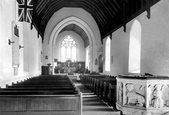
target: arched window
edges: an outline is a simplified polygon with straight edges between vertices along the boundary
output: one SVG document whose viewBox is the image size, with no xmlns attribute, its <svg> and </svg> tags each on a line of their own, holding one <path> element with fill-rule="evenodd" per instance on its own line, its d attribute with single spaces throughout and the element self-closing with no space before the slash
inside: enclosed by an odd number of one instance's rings
<svg viewBox="0 0 169 115">
<path fill-rule="evenodd" d="M 73 37 L 69 35 L 65 37 L 61 43 L 61 58 L 60 58 L 62 62 L 64 62 L 68 60 L 71 60 L 72 62 L 76 61 L 76 44 L 75 40 L 72 38 Z"/>
<path fill-rule="evenodd" d="M 110 71 L 110 52 L 111 44 L 110 37 L 107 37 L 106 43 L 105 46 L 106 46 L 105 49 L 105 71 Z"/>
<path fill-rule="evenodd" d="M 90 49 L 86 48 L 86 68 L 89 68 L 89 50 Z"/>
<path fill-rule="evenodd" d="M 135 20 L 133 23 L 132 27 L 131 28 L 130 34 L 129 45 L 129 72 L 132 73 L 140 73 L 140 65 L 141 49 L 141 26 L 139 22 L 140 21 Z"/>
</svg>

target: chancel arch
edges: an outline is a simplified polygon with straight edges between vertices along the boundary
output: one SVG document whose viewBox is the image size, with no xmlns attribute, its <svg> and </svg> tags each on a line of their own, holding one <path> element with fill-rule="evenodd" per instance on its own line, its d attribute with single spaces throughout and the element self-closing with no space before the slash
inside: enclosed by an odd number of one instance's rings
<svg viewBox="0 0 169 115">
<path fill-rule="evenodd" d="M 88 24 L 79 18 L 75 17 L 69 17 L 65 19 L 60 22 L 53 30 L 50 36 L 50 38 L 48 42 L 48 44 L 52 44 L 55 45 L 55 42 L 59 33 L 62 29 L 68 25 L 72 24 L 76 24 L 77 25 L 83 29 L 87 35 L 88 36 L 90 45 L 94 45 L 93 44 L 97 45 L 97 43 L 95 39 L 96 39 L 93 32 L 92 31 Z"/>
<path fill-rule="evenodd" d="M 101 44 L 101 34 L 98 26 L 95 19 L 89 14 L 90 13 L 81 8 L 63 8 L 59 10 L 59 11 L 54 13 L 47 24 L 46 27 L 44 35 L 43 48 L 43 65 L 45 65 L 49 63 L 53 64 L 54 56 L 54 48 L 56 44 L 57 36 L 59 35 L 59 33 L 63 31 L 65 27 L 69 26 L 70 25 L 76 25 L 82 29 L 86 34 L 88 38 L 88 44 L 90 52 L 90 70 L 93 71 L 98 70 L 96 65 L 95 65 L 94 61 L 97 57 L 97 52 L 96 52 Z M 47 55 L 49 56 L 49 57 L 47 61 L 44 57 Z M 84 15 L 81 15 L 82 14 Z M 85 47 L 86 49 L 86 46 Z"/>
<path fill-rule="evenodd" d="M 129 73 L 140 73 L 140 69 L 141 53 L 141 25 L 139 21 L 138 20 L 134 20 L 134 21 L 131 28 L 130 32 L 129 41 Z"/>
<path fill-rule="evenodd" d="M 97 44 L 96 40 L 97 41 L 93 32 L 89 25 L 85 22 L 79 18 L 75 17 L 71 16 L 73 17 L 69 17 L 63 20 L 58 24 L 55 27 L 51 33 L 50 38 L 48 42 L 48 45 L 52 45 L 52 51 L 54 51 L 54 48 L 56 44 L 56 40 L 59 34 L 62 30 L 65 27 L 71 24 L 74 24 L 78 26 L 83 29 L 83 30 L 86 34 L 89 40 L 87 41 L 89 41 L 90 51 L 90 61 L 93 62 L 93 61 L 96 57 L 97 53 L 93 51 L 97 49 Z M 96 70 L 95 65 L 94 67 L 94 63 L 90 63 L 90 66 L 89 66 L 91 70 Z M 54 57 L 52 57 L 52 62 L 53 64 Z"/>
</svg>

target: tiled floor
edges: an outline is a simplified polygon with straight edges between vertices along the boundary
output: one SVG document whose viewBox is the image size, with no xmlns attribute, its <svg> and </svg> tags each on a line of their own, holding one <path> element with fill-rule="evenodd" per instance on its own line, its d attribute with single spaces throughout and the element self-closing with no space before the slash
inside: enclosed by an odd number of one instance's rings
<svg viewBox="0 0 169 115">
<path fill-rule="evenodd" d="M 114 111 L 113 108 L 110 107 L 101 100 L 89 90 L 83 86 L 79 81 L 78 83 L 75 76 L 70 76 L 70 78 L 71 78 L 73 82 L 76 86 L 81 91 L 83 95 L 83 115 L 120 115 L 120 112 L 118 111 Z"/>
</svg>

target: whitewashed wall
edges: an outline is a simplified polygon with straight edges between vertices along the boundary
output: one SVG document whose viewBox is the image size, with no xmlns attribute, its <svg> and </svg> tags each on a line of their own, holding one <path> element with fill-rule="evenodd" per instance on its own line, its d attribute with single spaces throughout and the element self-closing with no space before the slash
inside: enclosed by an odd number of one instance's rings
<svg viewBox="0 0 169 115">
<path fill-rule="evenodd" d="M 34 75 L 38 75 L 41 73 L 39 59 L 40 61 L 40 51 L 42 50 L 41 39 L 42 38 L 37 38 L 37 33 L 35 29 L 31 30 L 30 29 L 30 24 L 23 22 L 18 22 L 17 13 L 17 4 L 16 0 L 1 0 L 0 3 L 0 86 L 3 87 L 7 84 L 11 84 L 11 83 Z M 16 23 L 19 27 L 19 43 L 22 47 L 23 45 L 25 47 L 19 50 L 19 58 L 20 64 L 18 70 L 18 75 L 15 75 L 14 77 L 14 71 L 12 65 L 12 45 L 8 45 L 8 39 L 12 40 L 12 21 L 15 21 Z M 27 67 L 26 71 L 25 71 L 24 67 Z"/>
<path fill-rule="evenodd" d="M 147 72 L 154 74 L 167 75 L 169 75 L 169 1 L 167 0 L 161 0 L 160 2 L 151 8 L 151 19 L 143 18 L 146 17 L 146 13 L 142 14 L 139 18 L 142 28 L 142 37 L 141 41 L 142 47 L 141 52 L 141 71 L 142 73 Z"/>
<path fill-rule="evenodd" d="M 111 50 L 111 56 L 113 56 L 113 63 L 111 63 L 111 71 L 109 72 L 104 71 L 105 74 L 115 75 L 124 74 L 128 74 L 129 46 L 129 36 L 131 28 L 133 21 L 137 19 L 140 22 L 142 30 L 141 39 L 141 72 L 139 73 L 143 74 L 147 72 L 154 74 L 165 75 L 169 75 L 169 20 L 169 1 L 167 0 L 163 0 L 151 7 L 151 17 L 149 20 L 147 17 L 147 12 L 144 12 L 140 15 L 126 24 L 126 34 L 123 30 L 123 27 L 120 28 L 112 34 L 112 38 L 111 45 L 112 43 Z M 105 40 L 107 39 L 104 39 L 104 53 L 105 51 Z"/>
</svg>

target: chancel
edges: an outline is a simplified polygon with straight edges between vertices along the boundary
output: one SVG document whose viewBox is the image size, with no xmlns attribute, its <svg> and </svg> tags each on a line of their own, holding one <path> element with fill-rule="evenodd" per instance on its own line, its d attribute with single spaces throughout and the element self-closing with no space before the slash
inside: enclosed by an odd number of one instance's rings
<svg viewBox="0 0 169 115">
<path fill-rule="evenodd" d="M 169 115 L 169 22 L 169 0 L 0 0 L 0 115 L 91 115 L 95 114 L 100 115 Z"/>
</svg>

